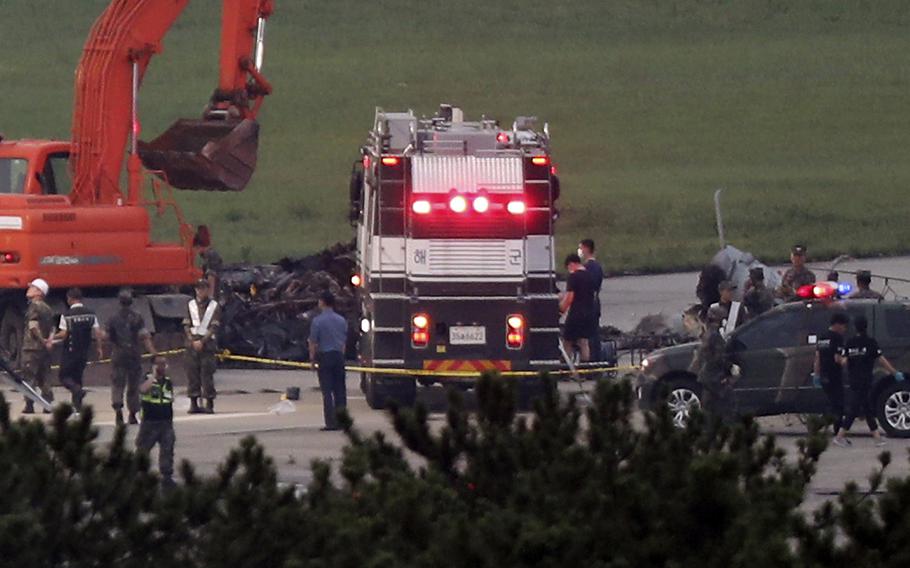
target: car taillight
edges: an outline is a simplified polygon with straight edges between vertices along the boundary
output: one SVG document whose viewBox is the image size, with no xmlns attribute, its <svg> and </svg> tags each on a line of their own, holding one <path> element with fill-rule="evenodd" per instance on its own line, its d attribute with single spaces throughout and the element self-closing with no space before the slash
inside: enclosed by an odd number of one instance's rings
<svg viewBox="0 0 910 568">
<path fill-rule="evenodd" d="M 475 198 L 472 204 L 474 210 L 478 213 L 484 213 L 488 210 L 490 206 L 490 202 L 488 198 L 482 195 Z"/>
<path fill-rule="evenodd" d="M 412 317 L 411 338 L 412 346 L 416 348 L 422 348 L 426 347 L 429 341 L 429 316 L 425 314 L 417 314 Z"/>
<path fill-rule="evenodd" d="M 12 252 L 0 252 L 0 263 L 5 264 L 12 264 L 20 262 L 20 257 L 18 253 Z"/>
<path fill-rule="evenodd" d="M 511 214 L 516 215 L 525 214 L 526 208 L 524 201 L 516 200 L 514 201 L 509 201 L 507 205 L 507 211 Z"/>
<path fill-rule="evenodd" d="M 412 204 L 412 211 L 417 214 L 430 214 L 432 207 L 430 201 L 426 200 L 415 200 Z"/>
<path fill-rule="evenodd" d="M 450 199 L 449 204 L 450 209 L 454 212 L 458 213 L 462 213 L 466 211 L 468 205 L 467 200 L 464 196 L 460 195 L 455 195 Z"/>
<path fill-rule="evenodd" d="M 507 348 L 512 349 L 519 349 L 523 346 L 524 336 L 524 318 L 520 315 L 514 314 L 508 316 L 506 322 L 506 340 Z"/>
</svg>

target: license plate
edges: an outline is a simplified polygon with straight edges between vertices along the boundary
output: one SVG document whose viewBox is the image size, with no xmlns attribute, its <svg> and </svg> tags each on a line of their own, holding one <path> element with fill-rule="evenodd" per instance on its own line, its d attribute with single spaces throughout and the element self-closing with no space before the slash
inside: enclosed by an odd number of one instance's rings
<svg viewBox="0 0 910 568">
<path fill-rule="evenodd" d="M 455 345 L 482 345 L 486 343 L 485 330 L 485 326 L 453 326 L 449 328 L 449 343 Z"/>
</svg>

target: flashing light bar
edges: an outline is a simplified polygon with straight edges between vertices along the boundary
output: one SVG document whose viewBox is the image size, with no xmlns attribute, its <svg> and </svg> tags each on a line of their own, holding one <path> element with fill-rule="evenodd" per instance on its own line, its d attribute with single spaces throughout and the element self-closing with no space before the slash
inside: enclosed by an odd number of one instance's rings
<svg viewBox="0 0 910 568">
<path fill-rule="evenodd" d="M 805 299 L 833 299 L 839 297 L 847 296 L 853 289 L 852 283 L 844 282 L 840 282 L 824 281 L 813 284 L 809 284 L 801 287 L 797 290 L 797 297 Z"/>
</svg>

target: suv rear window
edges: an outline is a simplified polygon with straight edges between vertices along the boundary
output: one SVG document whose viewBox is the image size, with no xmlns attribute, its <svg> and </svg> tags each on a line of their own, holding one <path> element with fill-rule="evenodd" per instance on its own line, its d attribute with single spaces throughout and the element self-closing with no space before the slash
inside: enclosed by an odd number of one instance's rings
<svg viewBox="0 0 910 568">
<path fill-rule="evenodd" d="M 746 349 L 751 350 L 772 349 L 798 346 L 803 319 L 803 313 L 799 310 L 791 309 L 769 314 L 742 328 L 740 332 L 735 335 L 735 339 Z"/>
<path fill-rule="evenodd" d="M 910 338 L 910 309 L 906 308 L 895 307 L 893 308 L 887 308 L 884 315 L 886 331 L 891 338 Z"/>
</svg>

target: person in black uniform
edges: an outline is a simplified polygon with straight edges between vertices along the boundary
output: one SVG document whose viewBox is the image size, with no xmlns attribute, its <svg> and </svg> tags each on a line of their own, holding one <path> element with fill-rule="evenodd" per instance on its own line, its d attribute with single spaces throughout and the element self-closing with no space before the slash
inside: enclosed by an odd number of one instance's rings
<svg viewBox="0 0 910 568">
<path fill-rule="evenodd" d="M 589 338 L 593 335 L 595 326 L 594 317 L 594 289 L 593 282 L 582 264 L 579 256 L 574 253 L 566 256 L 565 265 L 569 272 L 567 280 L 566 291 L 560 303 L 560 310 L 562 314 L 568 312 L 565 322 L 563 337 L 563 345 L 567 354 L 571 357 L 576 350 L 576 345 L 582 362 L 590 361 Z"/>
<path fill-rule="evenodd" d="M 591 239 L 584 239 L 580 241 L 578 248 L 578 253 L 584 264 L 584 267 L 592 281 L 594 289 L 594 332 L 588 340 L 591 361 L 603 361 L 603 355 L 601 346 L 600 331 L 601 308 L 600 293 L 603 284 L 604 276 L 604 271 L 602 266 L 597 260 L 595 256 L 595 242 Z"/>
<path fill-rule="evenodd" d="M 167 488 L 174 486 L 173 473 L 175 434 L 173 423 L 173 404 L 174 396 L 173 383 L 167 375 L 167 361 L 164 356 L 155 355 L 153 372 L 148 374 L 139 389 L 141 393 L 142 419 L 136 441 L 137 450 L 147 455 L 155 445 L 159 445 L 159 471 L 162 477 L 162 485 Z"/>
<path fill-rule="evenodd" d="M 868 320 L 860 315 L 854 322 L 856 335 L 846 342 L 846 349 L 849 383 L 850 387 L 846 417 L 839 436 L 841 445 L 846 445 L 846 436 L 857 416 L 863 416 L 878 446 L 883 446 L 884 442 L 879 431 L 872 404 L 871 389 L 875 364 L 879 361 L 886 371 L 895 377 L 896 381 L 904 381 L 904 374 L 897 370 L 893 366 L 884 356 L 876 340 L 868 335 Z"/>
<path fill-rule="evenodd" d="M 72 404 L 77 411 L 81 411 L 83 398 L 85 393 L 83 386 L 83 374 L 88 361 L 89 353 L 93 340 L 97 341 L 99 353 L 99 359 L 103 358 L 99 321 L 95 313 L 82 304 L 82 291 L 78 288 L 70 288 L 67 293 L 68 310 L 61 317 L 57 332 L 54 337 L 54 341 L 63 341 L 63 348 L 59 373 L 59 379 L 62 385 L 70 391 Z"/>
<path fill-rule="evenodd" d="M 846 364 L 845 334 L 850 319 L 843 313 L 834 313 L 831 318 L 828 332 L 822 335 L 818 341 L 814 366 L 813 383 L 823 389 L 828 399 L 830 416 L 832 420 L 835 435 L 834 444 L 841 446 L 849 445 L 849 441 L 839 436 L 842 427 L 844 415 L 844 397 L 843 368 Z"/>
</svg>

